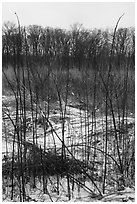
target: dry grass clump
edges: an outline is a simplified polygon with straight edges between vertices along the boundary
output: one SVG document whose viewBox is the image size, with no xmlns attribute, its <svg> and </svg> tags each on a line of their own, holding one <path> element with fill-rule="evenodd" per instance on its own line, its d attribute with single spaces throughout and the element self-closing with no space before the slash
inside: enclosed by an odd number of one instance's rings
<svg viewBox="0 0 137 204">
<path fill-rule="evenodd" d="M 22 159 L 22 163 L 18 160 L 17 156 L 14 156 L 14 164 L 11 158 L 8 158 L 3 164 L 2 170 L 3 174 L 3 176 L 7 176 L 11 174 L 12 169 L 13 167 L 13 172 L 15 175 L 19 175 L 22 169 L 22 171 L 30 176 L 33 175 L 34 170 L 35 172 L 35 176 L 46 175 L 50 176 L 57 175 L 57 174 L 63 176 L 69 173 L 71 174 L 76 173 L 74 174 L 79 174 L 83 172 L 83 168 L 85 171 L 88 167 L 86 163 L 72 158 L 70 158 L 67 156 L 63 158 L 62 159 L 62 155 L 56 152 L 56 153 L 50 150 L 45 152 L 42 149 L 35 145 L 26 142 L 26 146 L 24 149 L 23 155 L 25 155 Z"/>
</svg>

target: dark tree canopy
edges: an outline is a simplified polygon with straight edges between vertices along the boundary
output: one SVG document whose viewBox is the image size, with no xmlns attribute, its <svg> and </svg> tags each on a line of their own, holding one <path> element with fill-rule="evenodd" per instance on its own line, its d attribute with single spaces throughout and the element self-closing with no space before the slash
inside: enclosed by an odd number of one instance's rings
<svg viewBox="0 0 137 204">
<path fill-rule="evenodd" d="M 95 69 L 98 59 L 105 61 L 109 59 L 112 41 L 112 31 L 106 30 L 95 29 L 91 30 L 87 30 L 82 27 L 82 25 L 78 24 L 73 25 L 69 31 L 57 28 L 52 28 L 48 27 L 44 28 L 40 26 L 36 25 L 31 25 L 27 27 L 20 27 L 20 34 L 18 28 L 13 22 L 8 22 L 3 25 L 2 42 L 2 49 L 3 65 L 11 64 L 12 66 L 14 60 L 14 56 L 20 52 L 21 60 L 23 64 L 25 62 L 24 58 L 29 56 L 33 61 L 33 62 L 38 63 L 42 61 L 42 63 L 49 66 L 56 64 L 56 68 L 64 69 L 68 66 L 80 68 L 87 66 L 86 67 Z M 135 32 L 134 28 L 119 28 L 116 33 L 116 36 L 114 46 L 114 57 L 117 68 L 118 68 L 124 63 L 127 58 L 130 58 L 134 66 L 135 48 Z"/>
</svg>

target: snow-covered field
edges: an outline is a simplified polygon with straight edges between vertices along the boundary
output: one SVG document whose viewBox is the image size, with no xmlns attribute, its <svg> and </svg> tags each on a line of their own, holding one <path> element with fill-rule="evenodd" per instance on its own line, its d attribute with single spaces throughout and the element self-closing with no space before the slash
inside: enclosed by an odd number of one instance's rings
<svg viewBox="0 0 137 204">
<path fill-rule="evenodd" d="M 84 144 L 91 145 L 91 152 L 92 150 L 92 145 L 97 142 L 97 148 L 103 148 L 104 144 L 103 135 L 105 131 L 106 120 L 105 116 L 101 116 L 99 115 L 95 118 L 92 117 L 92 114 L 87 113 L 85 110 L 81 110 L 75 107 L 71 106 L 66 107 L 65 121 L 64 132 L 63 129 L 63 121 L 61 117 L 61 114 L 59 109 L 52 111 L 49 116 L 47 122 L 48 122 L 48 126 L 45 133 L 42 122 L 35 126 L 36 141 L 39 147 L 44 148 L 44 143 L 46 143 L 46 149 L 52 149 L 56 147 L 58 151 L 62 146 L 63 136 L 64 138 L 64 143 L 67 148 L 68 153 L 70 156 L 70 152 L 76 159 L 82 160 L 85 156 L 83 153 Z M 103 199 L 93 198 L 87 188 L 94 190 L 94 187 L 90 180 L 86 179 L 83 181 L 84 185 L 82 186 L 78 185 L 75 183 L 73 191 L 71 191 L 71 198 L 70 202 L 77 202 L 82 201 L 89 202 L 93 202 L 104 201 L 102 202 L 120 201 L 125 202 L 130 201 L 134 201 L 135 195 L 135 189 L 127 187 L 123 191 L 110 193 L 103 195 Z M 38 201 L 40 202 L 47 201 L 59 202 L 68 201 L 67 185 L 66 178 L 60 178 L 60 190 L 58 195 L 54 187 L 56 186 L 56 178 L 52 175 L 48 180 L 48 193 L 43 195 L 41 181 L 37 178 L 37 186 L 34 190 L 30 184 L 26 184 L 26 189 L 28 197 L 28 201 Z M 3 96 L 3 100 L 4 104 L 8 104 L 4 111 L 8 112 L 9 118 L 5 113 L 3 116 L 3 129 L 2 146 L 2 150 L 3 156 L 7 155 L 11 157 L 13 149 L 14 126 L 11 121 L 15 122 L 15 109 L 13 105 L 14 97 L 10 96 Z M 27 131 L 26 137 L 26 141 L 33 144 L 33 127 L 34 121 L 33 121 L 31 112 L 28 109 L 27 114 L 27 121 L 28 121 L 26 129 Z M 11 188 L 8 184 L 5 188 L 3 195 L 3 201 L 11 201 L 9 195 L 10 190 L 11 192 Z M 114 130 L 112 118 L 111 116 L 108 116 L 108 128 L 113 136 L 113 130 Z M 130 125 L 135 124 L 134 117 L 126 117 L 126 124 Z M 43 110 L 41 108 L 37 117 L 40 118 L 44 116 Z M 132 127 L 128 133 L 131 137 L 131 141 L 134 134 L 133 128 Z M 15 139 L 14 151 L 17 151 L 17 139 Z M 118 127 L 119 118 L 115 116 L 116 123 Z M 102 161 L 101 154 L 98 152 L 99 161 Z M 19 197 L 15 194 L 15 200 L 18 201 Z M 111 151 L 111 143 L 110 143 L 109 147 L 109 151 Z M 6 181 L 4 181 L 2 186 L 5 186 Z M 76 179 L 81 180 L 80 176 Z M 97 173 L 101 175 L 101 171 Z M 97 182 L 98 187 L 99 186 L 99 182 Z M 114 143 L 113 142 L 113 138 L 111 142 Z M 72 183 L 71 186 L 72 189 Z"/>
</svg>

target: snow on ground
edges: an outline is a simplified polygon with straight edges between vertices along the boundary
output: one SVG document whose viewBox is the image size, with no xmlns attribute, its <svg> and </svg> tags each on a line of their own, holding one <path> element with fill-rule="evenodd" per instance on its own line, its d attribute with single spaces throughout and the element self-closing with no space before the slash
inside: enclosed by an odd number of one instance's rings
<svg viewBox="0 0 137 204">
<path fill-rule="evenodd" d="M 86 111 L 80 110 L 76 108 L 70 107 L 68 105 L 66 113 L 65 128 L 64 136 L 65 140 L 65 144 L 68 146 L 75 145 L 82 143 L 86 136 L 92 134 L 92 135 L 97 134 L 104 131 L 105 129 L 105 116 L 96 118 L 96 121 L 92 121 L 92 117 L 90 116 L 86 117 L 87 115 Z M 59 111 L 57 112 L 56 110 L 56 114 L 51 113 L 49 117 L 49 120 L 52 125 L 53 129 L 49 126 L 47 130 L 45 135 L 46 139 L 46 144 L 47 148 L 51 148 L 55 146 L 55 143 L 57 148 L 60 148 L 62 144 L 61 139 L 62 141 L 62 122 L 61 115 Z M 8 119 L 9 120 L 5 120 L 6 125 L 6 135 L 3 134 L 2 149 L 2 153 L 6 152 L 6 147 L 8 151 L 8 152 L 12 152 L 12 141 L 14 129 L 13 125 L 12 125 L 10 120 Z M 37 125 L 37 129 L 36 127 L 35 132 L 37 135 L 37 144 L 42 146 L 40 147 L 44 147 L 44 129 L 42 125 Z M 30 125 L 29 123 L 31 129 L 27 131 L 27 137 L 26 141 L 33 142 L 32 133 L 32 124 Z M 132 117 L 127 117 L 127 124 L 134 123 L 134 118 Z M 110 122 L 110 127 L 113 128 L 112 119 L 109 115 L 108 120 L 109 124 Z M 11 111 L 10 114 L 11 118 L 15 119 L 15 112 Z M 27 118 L 30 118 L 31 121 L 31 112 L 27 110 Z M 118 118 L 115 118 L 117 122 L 118 122 Z M 87 118 L 85 122 L 85 117 Z M 8 140 L 6 137 L 7 134 Z"/>
<path fill-rule="evenodd" d="M 135 189 L 127 187 L 126 189 L 122 191 L 118 191 L 113 193 L 110 195 L 104 196 L 104 198 L 100 201 L 103 202 L 135 202 Z"/>
<path fill-rule="evenodd" d="M 105 130 L 105 120 L 106 120 L 105 116 L 97 117 L 95 121 L 93 121 L 92 116 L 87 113 L 86 111 L 75 108 L 71 106 L 67 106 L 66 112 L 64 136 L 65 140 L 65 145 L 69 147 L 79 145 L 77 149 L 75 155 L 76 159 L 81 157 L 80 151 L 80 144 L 87 140 L 86 135 L 93 135 L 97 136 Z M 63 136 L 62 133 L 62 122 L 61 115 L 59 110 L 55 110 L 55 112 L 51 112 L 49 116 L 49 120 L 52 127 L 49 125 L 45 135 L 43 126 L 41 124 L 36 126 L 35 131 L 36 136 L 37 134 L 37 142 L 39 146 L 44 147 L 44 141 L 46 141 L 46 148 L 51 148 L 56 146 L 56 148 L 61 148 L 62 144 L 61 140 Z M 104 195 L 104 198 L 102 200 L 91 198 L 90 194 L 87 190 L 83 188 L 79 188 L 79 185 L 75 185 L 74 191 L 71 191 L 71 198 L 70 202 L 94 202 L 98 201 L 105 202 L 114 202 L 116 201 L 127 202 L 125 201 L 132 202 L 135 200 L 135 193 L 134 189 L 128 188 L 122 191 L 114 193 L 110 195 Z M 67 189 L 66 182 L 65 178 L 61 180 L 60 186 L 62 186 L 62 190 L 61 190 L 59 195 L 57 195 L 57 192 L 54 192 L 53 186 L 54 178 L 52 177 L 52 184 L 50 187 L 50 181 L 48 186 L 50 193 L 48 194 L 43 194 L 42 189 L 41 182 L 38 182 L 37 189 L 32 189 L 28 184 L 28 195 L 33 199 L 40 202 L 47 201 L 45 202 L 52 201 L 56 202 L 58 201 L 63 202 L 68 201 Z M 10 155 L 12 152 L 13 146 L 14 128 L 8 116 L 5 116 L 5 120 L 3 122 L 2 152 L 4 156 L 7 151 Z M 9 114 L 13 121 L 15 120 L 15 110 L 13 104 L 14 97 L 10 96 L 9 97 L 3 96 L 3 101 L 8 105 Z M 32 116 L 30 111 L 28 109 L 27 114 L 27 118 L 29 122 L 29 126 L 27 128 L 26 141 L 33 143 L 32 132 Z M 135 123 L 133 116 L 126 118 L 128 124 Z M 108 120 L 111 131 L 113 128 L 112 118 L 109 115 Z M 93 189 L 93 185 L 86 179 L 86 186 Z M 17 138 L 15 142 L 14 150 L 17 151 Z M 10 201 L 8 197 L 3 199 L 5 201 Z M 11 191 L 10 187 L 7 187 L 7 191 Z M 115 118 L 117 123 L 118 123 L 118 118 Z M 45 136 L 46 139 L 44 139 L 44 134 Z M 132 138 L 132 132 L 131 135 Z"/>
</svg>

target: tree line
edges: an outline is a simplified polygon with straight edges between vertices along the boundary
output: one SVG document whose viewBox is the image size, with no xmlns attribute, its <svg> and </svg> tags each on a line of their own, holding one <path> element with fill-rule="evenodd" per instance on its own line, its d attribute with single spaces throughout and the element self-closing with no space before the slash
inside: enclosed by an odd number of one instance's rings
<svg viewBox="0 0 137 204">
<path fill-rule="evenodd" d="M 80 69 L 83 67 L 86 67 L 95 69 L 96 67 L 97 61 L 103 61 L 104 65 L 109 60 L 111 53 L 111 47 L 113 35 L 113 31 L 108 29 L 105 30 L 97 29 L 86 30 L 81 24 L 74 24 L 70 30 L 65 30 L 58 28 L 44 27 L 37 25 L 21 26 L 19 30 L 17 25 L 9 21 L 4 23 L 2 29 L 2 52 L 3 66 L 9 64 L 14 66 L 15 60 L 20 53 L 20 62 L 23 66 L 25 64 L 25 60 L 28 59 L 34 64 L 41 63 L 48 66 L 53 66 L 59 69 L 64 69 L 68 67 L 76 67 Z M 134 63 L 135 54 L 135 28 L 119 28 L 116 33 L 113 51 L 113 59 L 111 58 L 113 62 L 114 66 L 118 68 L 124 64 L 125 60 L 129 59 L 134 67 Z"/>
</svg>

